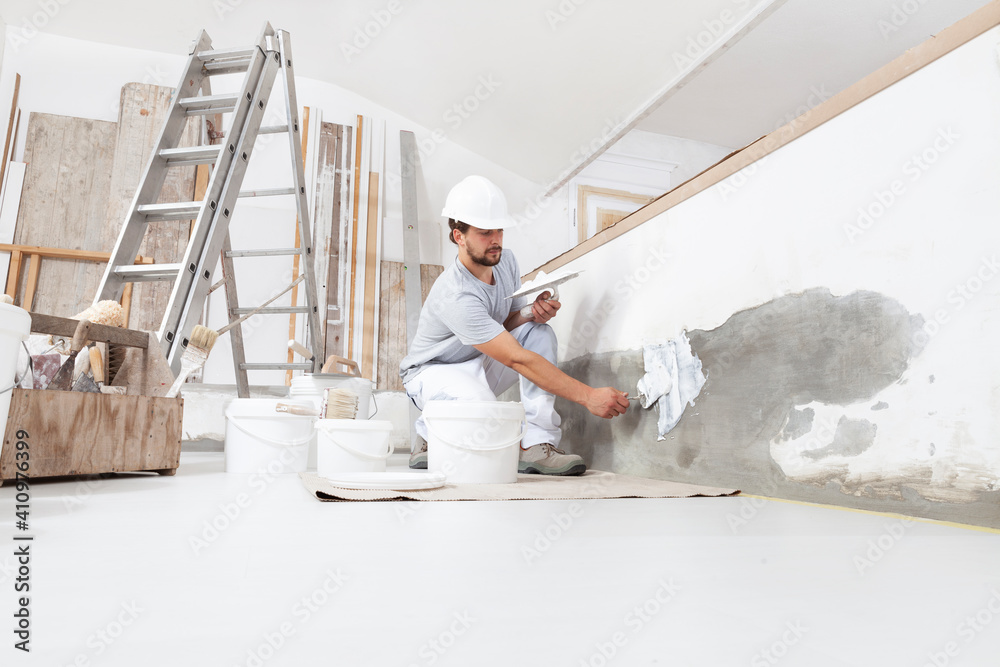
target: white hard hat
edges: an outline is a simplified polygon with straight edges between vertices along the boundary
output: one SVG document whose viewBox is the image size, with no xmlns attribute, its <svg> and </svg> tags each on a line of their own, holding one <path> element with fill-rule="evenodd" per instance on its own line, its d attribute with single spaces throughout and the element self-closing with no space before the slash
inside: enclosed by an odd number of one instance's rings
<svg viewBox="0 0 1000 667">
<path fill-rule="evenodd" d="M 464 179 L 449 191 L 442 215 L 481 229 L 501 229 L 513 227 L 516 223 L 508 214 L 506 199 L 501 191 L 490 179 L 472 174 Z"/>
</svg>

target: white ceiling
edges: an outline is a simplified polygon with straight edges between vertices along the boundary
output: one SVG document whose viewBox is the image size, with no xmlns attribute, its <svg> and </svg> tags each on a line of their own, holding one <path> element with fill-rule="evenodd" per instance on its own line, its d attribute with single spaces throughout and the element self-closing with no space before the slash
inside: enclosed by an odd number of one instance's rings
<svg viewBox="0 0 1000 667">
<path fill-rule="evenodd" d="M 0 14 L 10 27 L 18 27 L 48 4 L 61 8 L 41 29 L 58 35 L 183 55 L 200 29 L 207 29 L 217 47 L 249 44 L 265 20 L 292 33 L 298 73 L 344 87 L 430 129 L 441 128 L 450 139 L 539 184 L 551 185 L 612 138 L 612 130 L 630 127 L 737 148 L 772 130 L 780 119 L 818 98 L 810 91 L 833 94 L 981 6 L 986 0 L 697 0 L 622 0 L 614 3 L 595 0 L 506 0 L 502 3 L 461 0 L 356 0 L 350 3 L 307 0 L 177 0 L 153 3 L 117 0 L 39 4 L 38 0 L 0 0 Z M 740 25 L 765 9 L 763 16 L 726 44 L 707 65 L 685 76 L 684 63 L 674 54 L 703 55 L 719 45 L 692 52 L 692 41 Z M 476 109 L 463 118 L 448 111 L 477 93 L 484 99 L 469 101 Z M 366 28 L 375 36 L 359 52 L 343 53 Z M 886 31 L 901 5 L 917 9 L 913 15 L 896 15 L 899 30 Z M 648 117 L 634 120 L 664 100 Z"/>
</svg>

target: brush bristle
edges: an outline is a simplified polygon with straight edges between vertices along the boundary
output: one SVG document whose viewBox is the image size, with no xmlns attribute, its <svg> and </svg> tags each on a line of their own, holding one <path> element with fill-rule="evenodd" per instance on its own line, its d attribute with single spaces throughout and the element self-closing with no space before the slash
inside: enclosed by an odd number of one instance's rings
<svg viewBox="0 0 1000 667">
<path fill-rule="evenodd" d="M 201 349 L 209 353 L 217 340 L 219 335 L 217 331 L 201 325 L 196 325 L 192 331 L 189 339 L 188 348 L 196 347 Z"/>
</svg>

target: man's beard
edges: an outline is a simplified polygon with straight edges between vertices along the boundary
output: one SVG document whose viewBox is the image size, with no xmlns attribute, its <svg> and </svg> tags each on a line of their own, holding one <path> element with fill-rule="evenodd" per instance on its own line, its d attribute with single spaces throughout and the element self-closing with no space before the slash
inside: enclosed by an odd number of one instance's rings
<svg viewBox="0 0 1000 667">
<path fill-rule="evenodd" d="M 469 255 L 470 259 L 475 263 L 482 266 L 491 267 L 498 264 L 502 255 L 502 248 L 498 248 L 499 252 L 493 257 L 487 254 L 489 249 L 482 254 L 478 256 L 470 252 Z"/>
</svg>

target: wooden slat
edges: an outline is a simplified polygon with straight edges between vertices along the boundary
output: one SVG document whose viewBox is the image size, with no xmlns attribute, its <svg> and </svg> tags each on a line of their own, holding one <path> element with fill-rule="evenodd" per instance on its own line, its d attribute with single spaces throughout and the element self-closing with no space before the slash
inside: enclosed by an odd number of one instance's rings
<svg viewBox="0 0 1000 667">
<path fill-rule="evenodd" d="M 349 299 L 349 305 L 348 326 L 346 334 L 348 338 L 348 358 L 353 358 L 353 343 L 355 327 L 354 317 L 357 270 L 358 240 L 358 218 L 361 201 L 360 194 L 362 180 L 361 173 L 363 135 L 363 117 L 358 114 L 355 136 L 354 177 L 351 241 L 351 261 Z"/>
<path fill-rule="evenodd" d="M 146 332 L 91 323 L 88 333 L 89 339 L 95 341 L 101 341 L 117 345 L 140 348 L 148 348 L 148 336 Z M 72 337 L 79 322 L 73 319 L 31 312 L 31 332 L 35 333 L 68 337 Z"/>
<path fill-rule="evenodd" d="M 900 81 L 989 30 L 1000 25 L 1000 0 L 994 0 L 972 14 L 942 31 L 878 70 L 775 131 L 729 156 L 714 166 L 660 197 L 619 222 L 524 275 L 522 279 L 526 281 L 534 278 L 540 270 L 550 273 L 654 218 L 673 207 L 712 187 L 732 175 Z"/>
<path fill-rule="evenodd" d="M 15 244 L 102 251 L 111 250 L 103 243 L 102 232 L 106 218 L 117 127 L 115 123 L 36 113 L 32 113 L 29 118 L 24 157 L 27 167 L 14 239 Z M 42 312 L 70 316 L 91 305 L 104 268 L 90 262 L 53 259 L 42 263 L 33 307 Z"/>
<path fill-rule="evenodd" d="M 4 178 L 6 173 L 8 160 L 12 141 L 12 134 L 15 130 L 15 117 L 17 110 L 17 105 L 21 78 L 19 73 L 15 75 L 15 83 L 12 98 L 10 114 L 8 123 L 2 156 L 0 156 L 0 184 L 4 183 Z"/>
<path fill-rule="evenodd" d="M 363 342 L 361 360 L 362 376 L 368 378 L 373 376 L 374 347 L 376 334 L 375 327 L 375 310 L 378 306 L 376 288 L 380 254 L 380 239 L 378 233 L 378 220 L 380 215 L 378 198 L 379 174 L 372 171 L 369 176 L 367 235 L 366 233 L 363 332 Z"/>
<path fill-rule="evenodd" d="M 10 261 L 6 286 L 5 293 L 10 296 L 16 301 L 17 291 L 23 255 L 21 251 L 12 251 Z"/>
<path fill-rule="evenodd" d="M 129 82 L 122 87 L 113 166 L 109 188 L 110 194 L 103 229 L 103 249 L 113 249 L 135 193 L 166 120 L 173 90 L 168 87 Z M 159 263 L 174 263 L 182 260 L 189 238 L 191 222 L 159 221 L 150 223 L 139 252 Z M 134 288 L 131 324 L 138 329 L 158 329 L 169 299 L 172 283 L 165 281 L 137 283 Z M 169 168 L 158 203 L 193 201 L 195 192 L 196 166 Z M 190 118 L 187 123 L 179 146 L 198 146 L 201 137 L 200 118 Z"/>
<path fill-rule="evenodd" d="M 31 311 L 38 284 L 41 261 L 41 256 L 37 254 L 33 254 L 29 256 L 29 269 L 21 308 Z"/>
<path fill-rule="evenodd" d="M 376 388 L 380 390 L 401 390 L 402 386 L 398 379 L 398 363 L 401 358 L 399 351 L 399 335 L 402 331 L 404 337 L 403 341 L 405 349 L 405 328 L 401 328 L 399 305 L 402 301 L 404 286 L 403 263 L 383 261 L 381 265 L 381 273 L 379 307 L 380 311 L 379 324 L 379 338 L 378 367 Z M 396 369 L 392 368 L 395 361 Z M 402 323 L 405 324 L 405 316 Z"/>
</svg>

